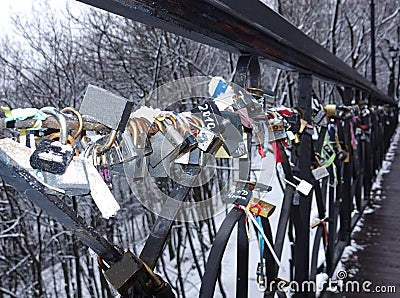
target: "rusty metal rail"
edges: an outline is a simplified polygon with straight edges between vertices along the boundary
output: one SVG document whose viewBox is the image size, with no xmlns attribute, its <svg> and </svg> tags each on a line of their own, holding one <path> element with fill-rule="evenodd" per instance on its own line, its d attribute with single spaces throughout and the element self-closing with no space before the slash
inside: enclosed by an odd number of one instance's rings
<svg viewBox="0 0 400 298">
<path fill-rule="evenodd" d="M 186 0 L 163 1 L 137 0 L 77 0 L 79 1 L 151 26 L 158 27 L 201 43 L 207 44 L 233 53 L 248 53 L 273 62 L 280 68 L 289 69 L 309 73 L 320 78 L 342 86 L 351 87 L 366 93 L 373 101 L 394 104 L 394 101 L 356 71 L 298 29 L 288 21 L 258 0 L 200 0 L 196 1 Z"/>
</svg>

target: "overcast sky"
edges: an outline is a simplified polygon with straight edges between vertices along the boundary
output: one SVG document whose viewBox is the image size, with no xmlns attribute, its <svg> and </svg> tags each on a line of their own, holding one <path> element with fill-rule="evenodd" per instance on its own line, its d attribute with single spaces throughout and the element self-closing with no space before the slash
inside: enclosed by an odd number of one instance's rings
<svg viewBox="0 0 400 298">
<path fill-rule="evenodd" d="M 65 10 L 67 3 L 73 10 L 77 9 L 77 10 L 85 6 L 85 5 L 75 0 L 0 0 L 0 35 L 3 36 L 7 33 L 10 33 L 11 29 L 12 29 L 10 17 L 20 14 L 24 17 L 29 18 L 33 18 L 32 7 L 33 3 L 38 4 L 43 3 L 46 1 L 53 7 L 61 10 Z"/>
</svg>

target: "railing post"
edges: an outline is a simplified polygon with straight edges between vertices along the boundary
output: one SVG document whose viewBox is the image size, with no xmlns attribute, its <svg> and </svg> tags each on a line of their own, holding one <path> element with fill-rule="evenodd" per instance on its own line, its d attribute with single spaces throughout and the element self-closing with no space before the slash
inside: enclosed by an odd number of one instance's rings
<svg viewBox="0 0 400 298">
<path fill-rule="evenodd" d="M 309 241 L 310 236 L 309 232 L 310 216 L 312 196 L 312 192 L 307 196 L 300 195 L 299 205 L 293 205 L 291 215 L 293 220 L 296 238 L 295 241 L 295 258 L 294 262 L 295 266 L 295 271 L 294 280 L 300 284 L 305 281 L 309 281 L 309 252 L 310 248 Z M 304 112 L 305 120 L 309 123 L 311 123 L 311 116 L 312 108 L 311 104 L 312 100 L 312 75 L 307 73 L 300 73 L 298 80 L 298 105 Z M 312 143 L 312 136 L 305 131 L 304 131 L 301 139 L 298 163 L 298 177 L 307 181 L 311 181 L 312 179 L 310 167 L 311 163 Z M 309 297 L 311 293 L 299 291 L 293 296 L 297 298 L 304 297 Z"/>
<path fill-rule="evenodd" d="M 347 241 L 351 230 L 351 216 L 353 200 L 352 199 L 352 186 L 351 186 L 353 166 L 353 149 L 352 147 L 350 130 L 351 129 L 350 123 L 353 119 L 345 119 L 343 124 L 344 138 L 344 148 L 348 155 L 344 163 L 343 179 L 342 190 L 342 203 L 340 220 L 341 222 L 340 233 L 341 239 Z M 350 105 L 353 97 L 352 89 L 349 87 L 345 87 L 344 91 L 343 100 L 344 105 Z"/>
</svg>

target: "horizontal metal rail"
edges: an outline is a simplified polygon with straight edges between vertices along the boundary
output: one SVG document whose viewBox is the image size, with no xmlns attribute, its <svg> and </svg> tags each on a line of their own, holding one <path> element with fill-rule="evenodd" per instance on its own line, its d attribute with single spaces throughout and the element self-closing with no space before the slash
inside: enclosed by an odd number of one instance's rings
<svg viewBox="0 0 400 298">
<path fill-rule="evenodd" d="M 128 18 L 145 24 L 166 30 L 204 44 L 210 45 L 230 52 L 247 53 L 267 59 L 276 63 L 281 68 L 310 73 L 324 80 L 343 86 L 351 87 L 366 93 L 376 102 L 395 104 L 394 100 L 386 95 L 374 85 L 352 68 L 298 29 L 288 21 L 258 0 L 195 0 L 154 1 L 146 0 L 77 0 L 82 2 Z"/>
<path fill-rule="evenodd" d="M 118 261 L 122 256 L 121 252 L 119 251 L 97 231 L 92 227 L 87 225 L 82 217 L 78 215 L 75 211 L 71 209 L 63 199 L 56 195 L 48 194 L 45 186 L 34 177 L 29 172 L 10 157 L 7 153 L 0 149 L 0 176 L 8 184 L 17 190 L 20 194 L 24 195 L 31 201 L 46 212 L 64 226 L 68 230 L 78 237 L 85 245 L 93 249 L 93 251 L 108 263 L 112 264 Z"/>
</svg>

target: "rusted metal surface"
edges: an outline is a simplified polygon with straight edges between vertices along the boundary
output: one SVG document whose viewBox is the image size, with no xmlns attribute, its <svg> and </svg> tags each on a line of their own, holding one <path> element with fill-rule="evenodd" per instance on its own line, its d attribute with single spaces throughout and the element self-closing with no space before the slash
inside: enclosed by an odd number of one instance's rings
<svg viewBox="0 0 400 298">
<path fill-rule="evenodd" d="M 302 72 L 308 72 L 325 80 L 360 90 L 370 95 L 375 101 L 394 104 L 394 100 L 387 96 L 365 78 L 334 55 L 303 33 L 289 22 L 262 3 L 257 0 L 242 1 L 238 0 L 206 0 L 202 1 L 182 0 L 157 1 L 141 0 L 77 0 L 82 2 L 114 13 L 148 25 L 160 28 L 199 42 L 223 49 L 230 52 L 247 53 L 262 57 L 274 62 L 281 68 L 296 70 Z"/>
<path fill-rule="evenodd" d="M 17 120 L 11 123 L 6 123 L 3 117 L 0 120 L 0 129 L 5 128 L 12 126 L 12 128 L 22 129 L 27 128 L 27 129 L 31 128 L 35 125 L 36 119 Z M 103 124 L 93 121 L 84 118 L 83 126 L 83 130 L 90 131 L 95 131 L 103 134 L 105 133 L 109 133 L 111 130 Z M 59 129 L 59 124 L 56 119 L 52 117 L 48 117 L 48 119 L 42 121 L 42 128 Z M 67 125 L 69 130 L 77 130 L 79 125 L 78 121 L 71 119 L 67 119 Z"/>
</svg>

